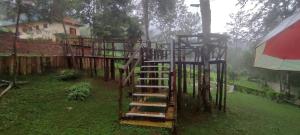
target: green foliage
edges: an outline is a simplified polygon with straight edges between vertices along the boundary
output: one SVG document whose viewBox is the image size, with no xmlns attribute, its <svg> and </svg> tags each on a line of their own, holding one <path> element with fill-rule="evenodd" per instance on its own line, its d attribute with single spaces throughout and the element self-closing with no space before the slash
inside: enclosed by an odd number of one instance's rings
<svg viewBox="0 0 300 135">
<path fill-rule="evenodd" d="M 70 80 L 74 80 L 79 78 L 80 77 L 80 73 L 77 71 L 73 69 L 64 69 L 66 70 L 62 70 L 60 71 L 58 76 L 56 77 L 59 79 L 65 81 Z"/>
<path fill-rule="evenodd" d="M 0 36 L 2 34 L 6 34 L 10 33 L 13 34 L 8 30 L 10 29 L 4 28 L 0 28 Z"/>
<path fill-rule="evenodd" d="M 90 94 L 91 86 L 90 84 L 85 82 L 81 82 L 81 83 L 76 84 L 71 87 L 67 90 L 68 96 L 66 97 L 70 100 L 77 100 L 82 101 L 86 100 L 86 99 Z"/>
<path fill-rule="evenodd" d="M 264 36 L 275 27 L 283 20 L 294 14 L 300 8 L 300 4 L 299 0 L 238 0 L 237 7 L 240 9 L 236 13 L 232 15 L 232 23 L 229 24 L 232 26 L 230 33 L 237 38 L 240 39 L 256 41 L 260 40 Z M 251 7 L 251 9 L 248 8 Z"/>
<path fill-rule="evenodd" d="M 117 10 L 110 11 L 109 9 L 109 11 L 105 11 L 103 12 L 105 13 L 96 15 L 95 19 L 97 20 L 93 26 L 94 28 L 93 30 L 95 35 L 106 38 L 112 37 L 125 38 L 140 38 L 141 34 L 142 34 L 140 26 L 137 19 L 133 18 L 128 16 L 126 12 Z"/>
<path fill-rule="evenodd" d="M 158 9 L 153 10 L 154 12 L 158 12 L 155 17 L 157 18 L 153 21 L 160 31 L 161 32 L 154 37 L 155 40 L 168 42 L 172 39 L 177 35 L 184 34 L 198 34 L 201 30 L 201 19 L 199 15 L 199 14 L 188 12 L 188 7 L 184 4 L 184 0 L 166 0 L 168 1 L 157 2 L 153 1 Z M 173 2 L 170 2 L 168 7 L 169 9 L 165 8 L 165 10 L 159 10 L 164 6 L 166 6 L 164 2 L 171 1 Z"/>
<path fill-rule="evenodd" d="M 283 93 L 279 93 L 274 91 L 267 87 L 263 89 L 255 89 L 250 87 L 238 85 L 235 85 L 235 90 L 240 92 L 249 94 L 263 97 L 270 99 L 277 102 L 284 102 L 288 100 L 295 99 L 289 95 L 287 95 Z M 294 103 L 292 102 L 291 102 L 292 104 Z"/>
</svg>

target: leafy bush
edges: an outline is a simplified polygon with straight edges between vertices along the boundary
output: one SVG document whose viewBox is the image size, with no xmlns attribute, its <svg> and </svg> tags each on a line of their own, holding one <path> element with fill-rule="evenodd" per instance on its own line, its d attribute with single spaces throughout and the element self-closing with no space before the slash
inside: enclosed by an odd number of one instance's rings
<svg viewBox="0 0 300 135">
<path fill-rule="evenodd" d="M 66 81 L 69 80 L 74 80 L 79 78 L 80 76 L 79 72 L 76 71 L 72 69 L 64 69 L 66 70 L 61 70 L 58 76 L 58 79 Z"/>
<path fill-rule="evenodd" d="M 66 97 L 70 100 L 78 100 L 82 101 L 87 99 L 86 98 L 90 95 L 91 86 L 90 84 L 85 82 L 81 82 L 81 83 L 76 84 L 71 87 L 67 90 L 68 96 Z"/>
<path fill-rule="evenodd" d="M 279 93 L 272 91 L 268 91 L 268 95 L 271 100 L 278 100 L 279 98 Z"/>
</svg>

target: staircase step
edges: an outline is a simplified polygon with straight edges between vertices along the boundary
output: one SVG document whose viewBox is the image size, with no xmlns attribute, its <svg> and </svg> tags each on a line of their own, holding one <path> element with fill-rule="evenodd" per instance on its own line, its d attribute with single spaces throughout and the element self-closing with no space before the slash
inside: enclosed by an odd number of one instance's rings
<svg viewBox="0 0 300 135">
<path fill-rule="evenodd" d="M 154 85 L 136 85 L 137 88 L 170 88 L 168 86 Z"/>
<path fill-rule="evenodd" d="M 154 102 L 132 102 L 131 101 L 130 106 L 139 106 L 154 107 L 167 107 L 166 103 Z"/>
<path fill-rule="evenodd" d="M 159 118 L 165 118 L 166 117 L 165 113 L 155 112 L 129 112 L 125 114 L 125 116 L 130 117 L 144 117 Z"/>
<path fill-rule="evenodd" d="M 165 128 L 172 128 L 173 126 L 173 121 L 157 121 L 141 120 L 121 120 L 120 123 L 123 124 L 131 125 L 140 126 L 154 127 Z"/>
<path fill-rule="evenodd" d="M 138 78 L 138 80 L 169 80 L 169 78 Z"/>
<path fill-rule="evenodd" d="M 161 66 L 157 65 L 159 66 L 141 66 L 141 68 L 170 68 L 167 66 Z"/>
<path fill-rule="evenodd" d="M 148 97 L 152 97 L 163 98 L 167 98 L 168 94 L 167 96 L 167 93 L 133 93 L 133 96 Z"/>
<path fill-rule="evenodd" d="M 153 60 L 149 61 L 143 61 L 146 63 L 169 63 L 171 61 L 169 60 Z"/>
<path fill-rule="evenodd" d="M 165 73 L 165 74 L 170 72 L 168 71 L 140 71 L 140 73 Z"/>
</svg>

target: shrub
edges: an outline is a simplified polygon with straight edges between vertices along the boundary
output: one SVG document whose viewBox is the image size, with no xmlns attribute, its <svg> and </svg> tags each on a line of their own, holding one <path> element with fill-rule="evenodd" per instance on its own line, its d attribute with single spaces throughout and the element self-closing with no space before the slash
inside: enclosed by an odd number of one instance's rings
<svg viewBox="0 0 300 135">
<path fill-rule="evenodd" d="M 66 70 L 61 70 L 58 76 L 58 79 L 66 81 L 69 80 L 74 80 L 79 78 L 80 76 L 79 72 L 76 71 L 72 69 L 64 69 Z"/>
<path fill-rule="evenodd" d="M 279 93 L 272 91 L 268 91 L 268 95 L 271 100 L 278 100 L 279 96 Z"/>
<path fill-rule="evenodd" d="M 83 82 L 76 84 L 70 87 L 67 91 L 68 95 L 67 98 L 70 100 L 79 100 L 81 101 L 86 100 L 86 99 L 90 94 L 91 87 L 89 83 Z"/>
</svg>

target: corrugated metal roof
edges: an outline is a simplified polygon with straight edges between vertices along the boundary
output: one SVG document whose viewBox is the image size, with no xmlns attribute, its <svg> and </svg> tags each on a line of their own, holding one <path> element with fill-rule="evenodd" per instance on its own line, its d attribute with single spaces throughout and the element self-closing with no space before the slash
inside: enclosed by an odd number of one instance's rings
<svg viewBox="0 0 300 135">
<path fill-rule="evenodd" d="M 257 47 L 261 45 L 265 42 L 269 40 L 270 39 L 283 31 L 287 28 L 299 21 L 300 21 L 300 10 L 298 11 L 294 14 L 281 22 L 281 23 L 265 36 L 261 42 L 255 47 Z"/>
</svg>

